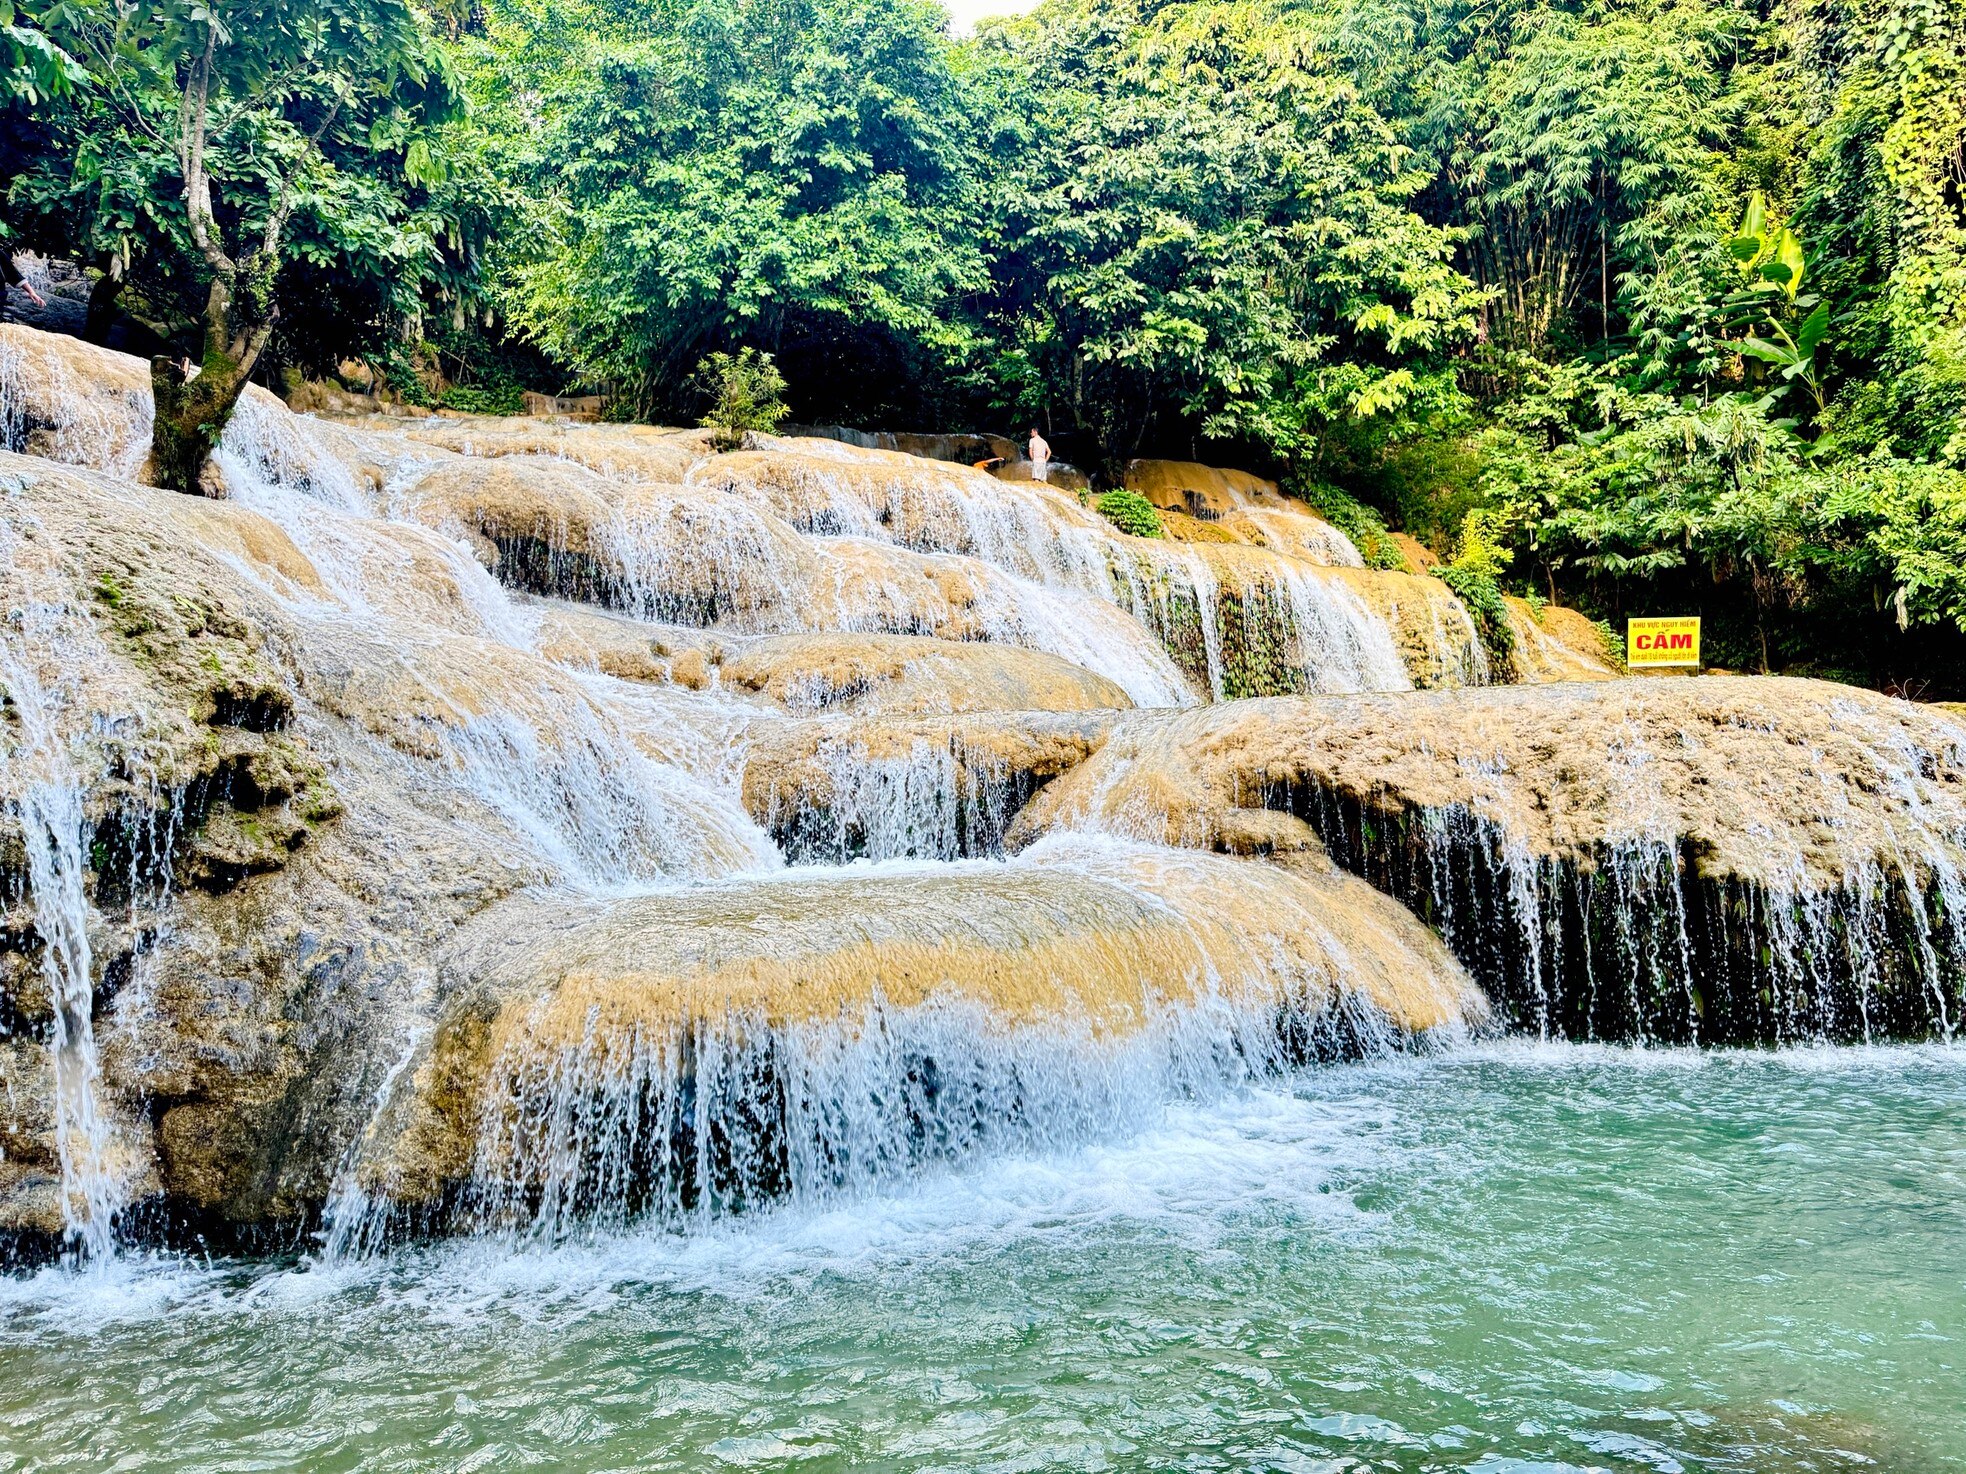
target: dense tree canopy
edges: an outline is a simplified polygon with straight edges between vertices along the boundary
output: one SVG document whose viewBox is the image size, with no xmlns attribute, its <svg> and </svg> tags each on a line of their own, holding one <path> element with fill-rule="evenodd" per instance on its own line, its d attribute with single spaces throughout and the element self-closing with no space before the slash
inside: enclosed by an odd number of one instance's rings
<svg viewBox="0 0 1966 1474">
<path fill-rule="evenodd" d="M 1270 471 L 1359 527 L 1383 518 L 1435 545 L 1471 589 L 1496 577 L 1614 612 L 1705 612 L 1725 661 L 1960 684 L 1966 613 L 1966 8 L 1938 0 L 1061 0 L 958 39 L 930 0 L 431 0 L 242 0 L 209 6 L 2 0 L 7 240 L 79 258 L 182 340 L 196 333 L 214 266 L 193 235 L 184 156 L 172 128 L 206 42 L 226 123 L 210 154 L 214 226 L 235 253 L 289 208 L 273 291 L 311 308 L 274 328 L 269 356 L 317 373 L 358 352 L 408 388 L 416 359 L 438 351 L 453 373 L 603 389 L 636 414 L 689 421 L 704 412 L 698 363 L 746 347 L 775 355 L 795 418 L 917 428 L 1044 427 L 1069 455 L 1108 475 L 1131 454 L 1199 454 Z"/>
<path fill-rule="evenodd" d="M 130 285 L 184 352 L 159 356 L 153 377 L 159 407 L 152 465 L 161 482 L 189 490 L 279 319 L 282 277 L 324 271 L 344 296 L 365 284 L 396 313 L 415 307 L 439 260 L 423 196 L 444 174 L 430 135 L 458 101 L 447 60 L 407 0 L 61 0 L 20 9 L 17 46 L 60 57 L 64 74 L 59 96 L 16 85 L 8 102 L 14 140 L 7 191 L 9 236 L 65 248 L 98 268 L 96 309 Z"/>
<path fill-rule="evenodd" d="M 496 7 L 476 51 L 487 127 L 499 130 L 505 165 L 527 196 L 526 229 L 507 241 L 500 275 L 513 321 L 562 361 L 657 410 L 673 412 L 705 352 L 741 343 L 777 353 L 805 390 L 805 403 L 865 414 L 906 398 L 936 362 L 963 354 L 972 338 L 959 304 L 988 280 L 976 216 L 978 159 L 940 10 L 927 0 L 698 0 L 674 5 L 529 4 Z"/>
</svg>

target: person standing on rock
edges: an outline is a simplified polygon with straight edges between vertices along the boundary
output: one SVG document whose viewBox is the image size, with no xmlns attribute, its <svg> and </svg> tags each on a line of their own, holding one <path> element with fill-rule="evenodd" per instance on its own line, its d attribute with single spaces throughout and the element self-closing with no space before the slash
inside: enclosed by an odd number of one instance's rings
<svg viewBox="0 0 1966 1474">
<path fill-rule="evenodd" d="M 1051 452 L 1048 444 L 1039 433 L 1035 426 L 1030 430 L 1028 454 L 1031 465 L 1031 476 L 1034 481 L 1044 483 L 1048 481 Z"/>
</svg>

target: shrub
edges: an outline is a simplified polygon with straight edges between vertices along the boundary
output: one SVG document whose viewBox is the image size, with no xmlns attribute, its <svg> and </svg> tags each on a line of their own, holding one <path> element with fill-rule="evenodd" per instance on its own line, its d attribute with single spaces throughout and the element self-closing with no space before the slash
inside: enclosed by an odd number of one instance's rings
<svg viewBox="0 0 1966 1474">
<path fill-rule="evenodd" d="M 1148 538 L 1162 537 L 1162 525 L 1157 511 L 1151 502 L 1134 491 L 1116 488 L 1103 494 L 1095 502 L 1095 509 L 1120 531 L 1129 535 Z"/>
<path fill-rule="evenodd" d="M 1404 555 L 1391 536 L 1381 515 L 1338 486 L 1319 483 L 1301 493 L 1310 508 L 1345 535 L 1358 549 L 1366 566 L 1376 570 L 1411 571 Z"/>
<path fill-rule="evenodd" d="M 699 423 L 712 431 L 712 445 L 719 453 L 740 449 L 747 431 L 775 432 L 789 412 L 782 399 L 786 384 L 771 355 L 746 347 L 734 355 L 718 352 L 709 355 L 698 365 L 696 380 L 709 397 L 711 406 Z"/>
<path fill-rule="evenodd" d="M 451 387 L 437 399 L 437 407 L 463 413 L 478 415 L 516 415 L 524 411 L 524 391 L 517 383 L 502 383 Z"/>
<path fill-rule="evenodd" d="M 1604 655 L 1614 670 L 1627 671 L 1626 660 L 1627 653 L 1625 641 L 1607 619 L 1599 619 L 1592 622 Z"/>
<path fill-rule="evenodd" d="M 1438 574 L 1468 609 L 1489 657 L 1492 674 L 1499 680 L 1512 681 L 1515 677 L 1515 637 L 1498 578 L 1512 560 L 1512 554 L 1494 538 L 1493 514 L 1478 509 L 1466 516 L 1455 559 L 1441 568 Z"/>
</svg>

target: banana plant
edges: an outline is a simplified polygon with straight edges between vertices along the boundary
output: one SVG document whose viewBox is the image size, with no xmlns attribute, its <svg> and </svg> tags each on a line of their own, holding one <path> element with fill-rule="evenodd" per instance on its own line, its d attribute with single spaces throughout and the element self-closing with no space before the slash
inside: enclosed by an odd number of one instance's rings
<svg viewBox="0 0 1966 1474">
<path fill-rule="evenodd" d="M 1827 397 L 1817 357 L 1834 317 L 1827 303 L 1801 292 L 1807 267 L 1803 244 L 1792 230 L 1771 220 L 1764 196 L 1757 190 L 1751 197 L 1735 235 L 1726 247 L 1740 267 L 1744 288 L 1730 297 L 1726 305 L 1731 325 L 1749 330 L 1734 344 L 1742 355 L 1769 365 L 1788 384 L 1799 386 L 1811 396 L 1818 414 L 1826 407 Z M 1782 318 L 1805 314 L 1792 333 Z"/>
<path fill-rule="evenodd" d="M 1740 352 L 1777 368 L 1785 382 L 1797 383 L 1811 395 L 1818 414 L 1826 408 L 1827 400 L 1816 360 L 1816 351 L 1823 341 L 1830 325 L 1832 315 L 1827 302 L 1817 302 L 1792 335 L 1774 316 L 1767 317 L 1765 325 L 1774 335 L 1774 340 L 1752 335 L 1738 345 Z"/>
</svg>

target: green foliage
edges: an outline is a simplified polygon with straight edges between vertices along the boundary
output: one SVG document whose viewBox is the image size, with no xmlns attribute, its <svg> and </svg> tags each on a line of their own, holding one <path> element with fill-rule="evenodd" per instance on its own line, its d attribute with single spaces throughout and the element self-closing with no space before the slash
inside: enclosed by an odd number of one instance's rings
<svg viewBox="0 0 1966 1474">
<path fill-rule="evenodd" d="M 1875 457 L 1794 474 L 1772 489 L 1772 497 L 1785 506 L 1799 535 L 1790 536 L 1778 555 L 1783 570 L 1800 578 L 1858 577 L 1889 591 L 1888 606 L 1901 629 L 1919 623 L 1947 623 L 1966 633 L 1966 470 Z"/>
<path fill-rule="evenodd" d="M 427 345 L 407 343 L 399 339 L 391 339 L 369 360 L 371 368 L 379 373 L 383 384 L 403 402 L 418 407 L 435 408 L 437 399 L 426 380 L 422 359 Z"/>
<path fill-rule="evenodd" d="M 1304 488 L 1294 488 L 1315 512 L 1339 530 L 1357 547 L 1366 566 L 1380 570 L 1410 571 L 1406 558 L 1391 536 L 1382 515 L 1336 485 L 1320 483 Z"/>
<path fill-rule="evenodd" d="M 699 410 L 705 356 L 767 352 L 801 418 L 874 427 L 967 430 L 1038 423 L 1105 484 L 1130 455 L 1208 458 L 1277 476 L 1347 533 L 1374 567 L 1404 566 L 1388 524 L 1455 553 L 1447 572 L 1494 637 L 1501 573 L 1605 615 L 1640 605 L 1699 611 L 1727 663 L 1922 676 L 1966 696 L 1960 484 L 1966 465 L 1966 6 L 1890 0 L 1054 0 L 960 40 L 930 0 L 422 0 L 0 0 L 0 242 L 79 256 L 145 318 L 194 348 L 211 270 L 190 232 L 179 124 L 202 45 L 214 41 L 213 224 L 236 256 L 292 201 L 281 250 L 237 283 L 239 304 L 289 303 L 268 354 L 322 370 L 354 351 L 425 400 L 410 347 L 436 341 L 454 404 L 505 405 L 520 382 L 607 389 L 612 416 L 673 420 Z"/>
<path fill-rule="evenodd" d="M 1207 437 L 1242 441 L 1287 464 L 1313 463 L 1327 429 L 1342 424 L 1385 435 L 1409 413 L 1456 394 L 1447 355 L 1473 333 L 1480 293 L 1451 263 L 1459 236 L 1427 222 L 1412 206 L 1421 185 L 1393 126 L 1371 108 L 1298 11 L 1261 2 L 1159 6 L 1053 6 L 985 31 L 976 42 L 979 69 L 1004 114 L 998 138 L 1014 146 L 992 190 L 1003 220 L 986 319 L 996 346 L 991 372 L 1015 415 L 1069 421 L 1095 440 L 1109 463 L 1140 453 L 1157 438 Z"/>
<path fill-rule="evenodd" d="M 504 240 L 496 265 L 509 314 L 555 357 L 651 414 L 679 413 L 690 399 L 689 371 L 706 352 L 749 343 L 774 353 L 804 385 L 807 410 L 818 417 L 903 403 L 965 351 L 972 334 L 954 308 L 985 283 L 974 175 L 977 141 L 939 9 L 929 0 L 824 0 L 782 5 L 733 0 L 605 5 L 565 2 L 492 6 L 477 84 L 485 126 L 530 205 L 524 227 Z M 838 385 L 861 392 L 857 406 L 830 397 Z"/>
<path fill-rule="evenodd" d="M 444 391 L 436 400 L 436 407 L 472 415 L 515 415 L 524 412 L 524 391 L 518 384 L 508 382 L 493 385 L 455 386 Z"/>
<path fill-rule="evenodd" d="M 712 430 L 711 444 L 719 453 L 740 449 L 747 432 L 774 433 L 789 412 L 782 399 L 786 383 L 771 356 L 746 347 L 734 355 L 720 352 L 711 353 L 699 364 L 696 378 L 699 386 L 710 398 L 709 410 L 698 423 Z"/>
<path fill-rule="evenodd" d="M 112 0 L 12 0 L 13 29 L 67 58 L 68 86 L 6 96 L 0 160 L 7 221 L 17 240 L 81 259 L 195 355 L 214 274 L 231 283 L 233 313 L 244 322 L 270 316 L 279 298 L 306 298 L 309 311 L 286 314 L 286 338 L 319 367 L 419 316 L 434 299 L 460 301 L 473 291 L 469 235 L 484 225 L 489 178 L 480 172 L 470 196 L 447 164 L 447 139 L 458 136 L 460 101 L 448 54 L 434 44 L 411 0 L 169 0 L 136 6 Z M 210 202 L 186 182 L 203 177 Z"/>
<path fill-rule="evenodd" d="M 1606 619 L 1597 619 L 1591 623 L 1597 636 L 1602 654 L 1613 670 L 1622 671 L 1626 669 L 1625 663 L 1627 652 L 1625 640 Z"/>
<path fill-rule="evenodd" d="M 1729 119 L 1723 99 L 1729 63 L 1752 26 L 1737 4 L 1615 3 L 1597 8 L 1507 0 L 1496 8 L 1450 4 L 1404 43 L 1421 58 L 1388 56 L 1381 65 L 1404 63 L 1427 81 L 1402 107 L 1448 194 L 1447 213 L 1471 230 L 1466 258 L 1473 277 L 1491 292 L 1483 318 L 1485 341 L 1547 355 L 1613 336 L 1612 305 L 1620 289 L 1606 268 L 1626 271 L 1625 290 L 1670 293 L 1681 283 L 1680 244 L 1710 216 L 1718 200 L 1714 161 Z"/>
<path fill-rule="evenodd" d="M 1455 558 L 1440 568 L 1438 574 L 1469 610 L 1489 657 L 1491 670 L 1497 679 L 1512 679 L 1515 668 L 1515 637 L 1499 579 L 1513 560 L 1513 555 L 1497 538 L 1500 520 L 1493 511 L 1470 513 L 1464 524 Z"/>
<path fill-rule="evenodd" d="M 1122 533 L 1145 538 L 1162 537 L 1163 529 L 1157 509 L 1146 498 L 1131 490 L 1115 489 L 1101 494 L 1094 503 L 1095 509 Z"/>
<path fill-rule="evenodd" d="M 1807 391 L 1819 416 L 1828 406 L 1818 355 L 1832 321 L 1829 304 L 1800 291 L 1807 271 L 1803 245 L 1790 228 L 1771 221 L 1763 195 L 1757 190 L 1751 197 L 1735 236 L 1725 243 L 1743 278 L 1741 288 L 1726 299 L 1728 324 L 1742 328 L 1737 350 L 1746 358 L 1779 369 L 1782 380 Z"/>
<path fill-rule="evenodd" d="M 1494 576 L 1479 569 L 1451 563 L 1439 568 L 1439 576 L 1468 609 L 1488 656 L 1493 678 L 1505 681 L 1513 677 L 1515 639 L 1500 586 Z"/>
<path fill-rule="evenodd" d="M 0 100 L 33 105 L 69 95 L 78 84 L 87 84 L 88 72 L 39 27 L 21 22 L 31 20 L 13 0 L 0 0 Z"/>
</svg>

